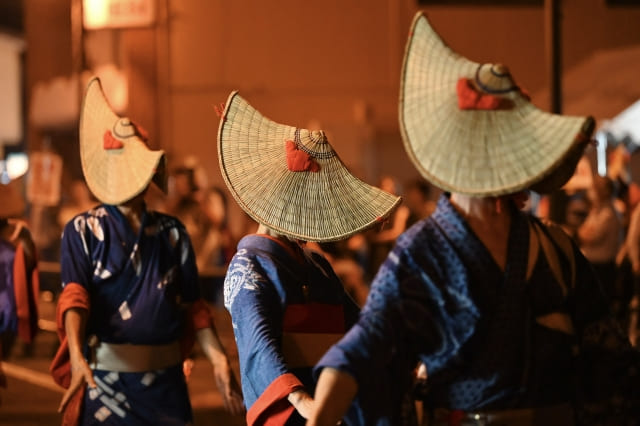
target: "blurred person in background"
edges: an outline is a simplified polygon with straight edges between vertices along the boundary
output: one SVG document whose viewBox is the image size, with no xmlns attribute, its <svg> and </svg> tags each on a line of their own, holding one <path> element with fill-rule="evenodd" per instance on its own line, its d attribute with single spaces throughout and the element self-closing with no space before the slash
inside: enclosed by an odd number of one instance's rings
<svg viewBox="0 0 640 426">
<path fill-rule="evenodd" d="M 368 251 L 369 255 L 368 274 L 370 280 L 379 268 L 393 247 L 397 238 L 407 229 L 407 221 L 410 215 L 410 211 L 407 205 L 401 204 L 392 214 L 381 229 L 370 230 L 367 234 Z M 379 187 L 386 192 L 393 194 L 399 194 L 400 192 L 396 179 L 391 176 L 383 176 L 380 180 Z"/>
<path fill-rule="evenodd" d="M 406 227 L 407 229 L 417 222 L 430 216 L 436 208 L 436 203 L 430 199 L 432 188 L 428 182 L 421 178 L 417 178 L 409 181 L 405 186 L 403 196 L 404 203 L 410 211 L 406 221 Z"/>
<path fill-rule="evenodd" d="M 635 198 L 635 193 L 637 190 L 637 185 L 632 181 L 629 164 L 630 162 L 630 154 L 624 144 L 621 143 L 612 150 L 608 155 L 607 168 L 607 177 L 613 182 L 614 206 L 616 210 L 621 218 L 622 226 L 625 231 L 628 229 L 630 217 L 636 200 L 634 198 L 632 206 L 632 197 Z"/>
<path fill-rule="evenodd" d="M 199 269 L 203 270 L 207 268 L 219 268 L 226 267 L 232 257 L 235 247 L 232 235 L 228 225 L 228 208 L 226 195 L 221 188 L 213 186 L 206 190 L 203 194 L 201 204 L 203 222 L 202 231 L 202 243 L 196 252 L 197 258 L 197 262 Z"/>
<path fill-rule="evenodd" d="M 444 191 L 433 214 L 404 233 L 376 276 L 357 324 L 323 356 L 316 368 L 315 408 L 307 425 L 333 426 L 342 418 L 347 425 L 398 425 L 415 423 L 404 411 L 406 395 L 412 391 L 414 370 L 419 361 L 427 367 L 427 389 L 417 397 L 428 407 L 430 425 L 536 425 L 635 424 L 640 416 L 640 354 L 632 349 L 617 322 L 612 319 L 600 286 L 590 266 L 571 239 L 556 226 L 547 226 L 521 210 L 530 190 L 547 193 L 561 187 L 572 174 L 595 126 L 591 117 L 568 117 L 546 113 L 536 108 L 515 83 L 506 67 L 499 64 L 477 64 L 452 51 L 437 35 L 422 12 L 417 14 L 409 34 L 401 80 L 400 124 L 408 156 L 423 176 Z"/>
<path fill-rule="evenodd" d="M 617 264 L 623 273 L 627 271 L 622 282 L 622 298 L 623 308 L 628 306 L 628 331 L 629 339 L 632 345 L 638 346 L 638 338 L 640 323 L 639 319 L 640 315 L 640 203 L 634 209 L 630 217 L 629 228 L 623 246 L 620 251 L 617 258 Z M 628 300 L 628 304 L 624 303 Z"/>
<path fill-rule="evenodd" d="M 591 206 L 587 190 L 580 190 L 567 195 L 565 207 L 565 213 L 564 220 L 559 224 L 567 234 L 573 239 L 577 241 L 578 237 L 578 231 L 584 223 L 589 213 Z"/>
<path fill-rule="evenodd" d="M 192 241 L 193 246 L 197 249 L 200 245 L 202 226 L 202 217 L 201 206 L 199 200 L 199 194 L 202 189 L 198 183 L 196 177 L 196 168 L 188 162 L 186 164 L 175 169 L 169 178 L 169 195 L 166 205 L 166 209 L 169 214 L 179 219 L 185 227 Z"/>
<path fill-rule="evenodd" d="M 616 263 L 616 257 L 624 236 L 621 219 L 614 206 L 614 185 L 610 178 L 597 175 L 592 178 L 592 185 L 587 192 L 587 196 L 590 203 L 590 207 L 587 217 L 577 230 L 577 240 L 580 248 L 585 257 L 590 261 L 612 307 L 617 314 L 621 300 L 616 287 L 617 268 Z"/>
<path fill-rule="evenodd" d="M 63 290 L 58 300 L 57 315 L 58 332 L 62 343 L 50 368 L 55 381 L 66 389 L 59 407 L 65 423 L 126 425 L 139 424 L 192 424 L 192 411 L 183 370 L 183 359 L 196 339 L 212 365 L 216 384 L 229 411 L 238 415 L 243 411 L 241 395 L 224 350 L 218 338 L 208 306 L 201 300 L 194 253 L 184 226 L 174 217 L 147 210 L 143 197 L 151 182 L 166 190 L 165 159 L 163 151 L 150 151 L 146 144 L 146 133 L 129 119 L 116 116 L 107 102 L 98 79 L 94 78 L 88 83 L 81 111 L 79 136 L 82 167 L 88 187 L 101 204 L 76 216 L 65 225 L 61 247 L 61 275 Z"/>
<path fill-rule="evenodd" d="M 555 190 L 550 194 L 545 194 L 549 201 L 547 216 L 544 216 L 553 222 L 559 224 L 572 238 L 576 238 L 576 232 L 588 214 L 589 206 L 589 202 L 587 196 L 588 189 L 592 187 L 592 178 L 594 174 L 589 157 L 583 153 L 579 160 L 574 172 L 568 181 L 560 188 Z"/>
<path fill-rule="evenodd" d="M 25 203 L 18 187 L 19 181 L 15 180 L 5 184 L 0 182 L 0 339 L 0 362 L 10 355 L 16 336 L 25 344 L 31 343 L 38 330 L 38 315 L 39 279 L 37 265 L 36 249 L 30 233 L 25 222 L 19 218 L 24 214 Z M 6 387 L 6 382 L 0 365 L 0 387 Z"/>
<path fill-rule="evenodd" d="M 200 280 L 204 299 L 213 304 L 222 307 L 222 297 L 224 276 L 228 265 L 235 251 L 236 243 L 228 225 L 228 208 L 226 195 L 221 188 L 213 186 L 203 191 L 200 203 L 201 228 L 200 245 L 196 250 L 194 246 L 198 268 L 200 272 Z"/>
<path fill-rule="evenodd" d="M 399 198 L 364 183 L 349 173 L 321 131 L 311 131 L 279 124 L 265 118 L 234 91 L 222 111 L 218 135 L 218 155 L 222 175 L 233 196 L 243 210 L 260 224 L 256 233 L 242 238 L 228 269 L 224 285 L 225 308 L 230 312 L 240 361 L 241 379 L 249 425 L 303 425 L 313 408 L 311 369 L 330 345 L 338 340 L 356 320 L 359 309 L 346 292 L 331 266 L 321 254 L 306 247 L 306 242 L 324 242 L 344 240 L 352 235 L 382 222 L 400 202 Z"/>
<path fill-rule="evenodd" d="M 369 289 L 369 284 L 365 279 L 365 272 L 361 265 L 357 259 L 357 254 L 348 247 L 355 236 L 345 240 L 336 241 L 321 243 L 307 243 L 307 247 L 315 250 L 321 253 L 329 262 L 334 271 L 339 278 L 348 294 L 350 295 L 359 307 L 362 307 L 366 301 Z"/>
</svg>

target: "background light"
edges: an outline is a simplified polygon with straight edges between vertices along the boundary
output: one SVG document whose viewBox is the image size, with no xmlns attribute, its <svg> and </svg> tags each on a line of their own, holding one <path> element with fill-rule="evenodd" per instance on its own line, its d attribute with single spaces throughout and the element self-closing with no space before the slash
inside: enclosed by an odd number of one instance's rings
<svg viewBox="0 0 640 426">
<path fill-rule="evenodd" d="M 8 177 L 12 180 L 24 175 L 28 170 L 29 166 L 29 162 L 28 157 L 25 153 L 11 153 L 7 156 L 7 160 L 5 162 L 5 167 Z"/>
</svg>

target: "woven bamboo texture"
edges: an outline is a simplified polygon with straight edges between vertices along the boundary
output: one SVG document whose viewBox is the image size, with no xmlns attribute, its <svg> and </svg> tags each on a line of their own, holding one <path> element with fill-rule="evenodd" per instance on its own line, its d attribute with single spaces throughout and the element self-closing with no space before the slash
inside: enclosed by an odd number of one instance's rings
<svg viewBox="0 0 640 426">
<path fill-rule="evenodd" d="M 237 93 L 233 91 L 226 102 L 218 133 L 218 150 L 220 166 L 224 179 L 234 197 L 243 210 L 256 221 L 286 236 L 306 241 L 333 241 L 343 239 L 382 222 L 400 202 L 400 198 L 367 184 L 353 176 L 347 169 L 321 131 L 311 131 L 277 123 L 263 116 Z M 299 149 L 308 153 L 319 165 L 319 171 L 290 171 L 287 165 L 286 150 L 286 141 L 296 141 Z"/>
<path fill-rule="evenodd" d="M 115 138 L 123 123 L 128 123 L 127 119 L 122 119 L 114 113 L 105 96 L 99 78 L 93 78 L 88 84 L 82 104 L 79 129 L 80 153 L 83 172 L 88 186 L 97 199 L 107 204 L 117 205 L 129 200 L 139 194 L 149 185 L 157 169 L 162 169 L 164 164 L 164 151 L 150 151 L 145 142 L 131 132 L 131 136 L 118 138 L 123 144 L 123 148 L 108 150 L 104 149 L 103 140 L 105 132 L 111 131 Z"/>
<path fill-rule="evenodd" d="M 461 56 L 450 49 L 433 29 L 423 13 L 418 13 L 414 19 L 407 43 L 402 71 L 399 110 L 400 127 L 406 151 L 419 172 L 432 183 L 444 190 L 475 196 L 495 196 L 517 192 L 531 187 L 553 173 L 562 165 L 568 164 L 567 155 L 579 153 L 588 140 L 588 134 L 581 138 L 576 138 L 581 130 L 590 134 L 593 126 L 592 118 L 570 117 L 547 113 L 537 108 L 518 90 L 505 94 L 513 103 L 513 108 L 505 110 L 462 110 L 458 108 L 456 84 L 460 78 L 474 79 L 480 65 Z M 489 82 L 500 88 L 506 87 L 511 83 Z"/>
</svg>

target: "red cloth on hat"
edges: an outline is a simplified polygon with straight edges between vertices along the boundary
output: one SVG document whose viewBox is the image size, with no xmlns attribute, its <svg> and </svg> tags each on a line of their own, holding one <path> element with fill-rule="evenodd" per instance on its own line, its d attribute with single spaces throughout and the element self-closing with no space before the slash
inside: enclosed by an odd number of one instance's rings
<svg viewBox="0 0 640 426">
<path fill-rule="evenodd" d="M 286 151 L 287 165 L 289 170 L 295 172 L 309 171 L 314 172 L 319 171 L 320 167 L 318 163 L 305 152 L 299 149 L 294 141 L 288 140 L 290 141 L 286 141 Z"/>
<path fill-rule="evenodd" d="M 121 149 L 124 145 L 122 141 L 118 139 L 113 136 L 110 130 L 106 130 L 104 134 L 103 139 L 103 148 L 106 150 Z"/>
<path fill-rule="evenodd" d="M 471 80 L 466 78 L 460 78 L 457 83 L 458 107 L 462 110 L 488 110 L 509 109 L 513 104 L 509 99 L 494 95 L 482 93 L 474 87 Z"/>
</svg>

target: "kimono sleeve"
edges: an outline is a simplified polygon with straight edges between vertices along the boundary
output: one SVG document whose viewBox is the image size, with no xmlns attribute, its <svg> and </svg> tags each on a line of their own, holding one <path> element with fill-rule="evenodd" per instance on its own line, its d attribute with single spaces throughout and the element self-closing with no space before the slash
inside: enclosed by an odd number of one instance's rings
<svg viewBox="0 0 640 426">
<path fill-rule="evenodd" d="M 68 222 L 63 231 L 61 246 L 61 256 L 60 260 L 61 268 L 61 278 L 63 287 L 70 283 L 75 283 L 79 284 L 88 290 L 93 276 L 93 270 L 87 232 L 86 218 L 81 215 Z"/>
<path fill-rule="evenodd" d="M 247 417 L 248 424 L 277 424 L 276 420 L 269 422 L 268 417 L 278 416 L 285 419 L 293 412 L 293 407 L 287 401 L 288 394 L 304 385 L 288 370 L 280 350 L 281 324 L 283 312 L 282 306 L 276 290 L 266 277 L 258 262 L 244 250 L 240 250 L 234 257 L 229 267 L 224 285 L 225 306 L 230 313 L 238 350 L 242 385 L 245 404 L 248 408 Z"/>
<path fill-rule="evenodd" d="M 402 310 L 408 305 L 403 289 L 403 274 L 399 270 L 398 265 L 387 261 L 382 267 L 375 279 L 365 305 L 356 324 L 350 329 L 340 341 L 328 350 L 315 367 L 313 375 L 317 378 L 323 368 L 330 367 L 350 374 L 358 384 L 357 404 L 352 404 L 347 417 L 353 419 L 369 419 L 394 418 L 394 411 L 400 404 L 409 384 L 410 372 L 415 365 L 407 338 L 409 324 Z M 367 424 L 368 420 L 360 420 Z"/>
</svg>

